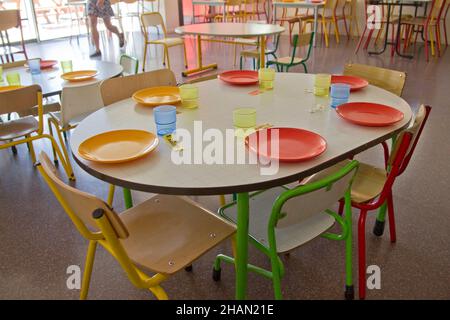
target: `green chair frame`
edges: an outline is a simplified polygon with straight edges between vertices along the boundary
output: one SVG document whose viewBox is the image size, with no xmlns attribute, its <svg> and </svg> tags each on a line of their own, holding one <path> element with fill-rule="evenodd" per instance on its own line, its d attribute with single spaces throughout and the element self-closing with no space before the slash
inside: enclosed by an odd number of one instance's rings
<svg viewBox="0 0 450 320">
<path fill-rule="evenodd" d="M 280 34 L 279 34 L 275 37 L 275 41 L 274 46 L 272 49 L 266 49 L 265 54 L 267 56 L 271 56 L 275 59 L 277 59 L 277 57 L 276 53 L 278 50 L 280 39 Z M 252 59 L 253 65 L 253 70 L 258 70 L 260 67 L 260 56 L 259 51 L 260 49 L 259 46 L 257 50 L 258 54 L 258 58 L 253 57 Z M 243 60 L 244 56 L 242 54 L 240 57 L 240 70 L 243 70 Z"/>
<path fill-rule="evenodd" d="M 311 54 L 313 43 L 314 36 L 314 32 L 300 35 L 294 35 L 293 40 L 293 49 L 290 61 L 289 63 L 280 62 L 276 60 L 268 61 L 266 64 L 267 67 L 274 65 L 277 67 L 277 72 L 288 72 L 291 67 L 298 65 L 303 65 L 305 73 L 308 73 L 306 63 L 309 59 Z M 301 60 L 297 62 L 294 62 L 296 55 L 297 47 L 305 46 L 308 45 L 307 53 L 306 57 Z"/>
<path fill-rule="evenodd" d="M 345 241 L 345 260 L 346 278 L 345 282 L 346 286 L 345 295 L 346 299 L 354 299 L 354 293 L 352 267 L 352 216 L 351 193 L 351 185 L 355 174 L 359 165 L 358 161 L 352 160 L 340 169 L 321 179 L 290 189 L 283 186 L 284 191 L 278 196 L 273 205 L 267 227 L 268 237 L 268 246 L 263 244 L 249 234 L 249 241 L 259 250 L 269 257 L 271 262 L 271 269 L 270 271 L 248 263 L 248 271 L 254 272 L 260 275 L 272 280 L 273 284 L 275 299 L 282 299 L 281 286 L 281 279 L 285 273 L 285 268 L 278 254 L 276 240 L 275 231 L 278 221 L 286 216 L 286 213 L 282 212 L 283 205 L 292 198 L 307 194 L 322 189 L 331 190 L 333 184 L 347 175 L 352 174 L 350 181 L 344 196 L 344 217 L 332 210 L 326 208 L 325 212 L 333 217 L 338 224 L 342 227 L 342 234 L 337 234 L 325 232 L 319 236 L 332 240 Z M 213 269 L 213 279 L 219 282 L 221 269 L 221 262 L 235 264 L 235 259 L 226 255 L 220 254 L 216 256 Z M 229 208 L 238 204 L 235 200 L 219 209 L 219 214 L 226 219 L 234 223 L 235 222 L 224 214 L 224 211 Z M 259 191 L 250 195 L 250 198 L 263 194 L 266 191 Z"/>
</svg>

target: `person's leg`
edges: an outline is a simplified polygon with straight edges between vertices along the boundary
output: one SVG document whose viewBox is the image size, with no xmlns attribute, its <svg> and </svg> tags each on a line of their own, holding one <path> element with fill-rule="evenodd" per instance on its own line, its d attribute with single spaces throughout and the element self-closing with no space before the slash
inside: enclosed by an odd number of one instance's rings
<svg viewBox="0 0 450 320">
<path fill-rule="evenodd" d="M 111 18 L 109 17 L 104 17 L 103 20 L 105 25 L 108 30 L 114 33 L 118 36 L 120 44 L 120 47 L 123 47 L 124 43 L 124 37 L 123 33 L 120 33 L 117 27 L 111 23 Z"/>
<path fill-rule="evenodd" d="M 93 15 L 89 15 L 89 18 L 91 30 L 92 40 L 96 49 L 96 53 L 100 52 L 99 39 L 99 35 L 97 27 L 98 18 L 97 17 Z"/>
</svg>

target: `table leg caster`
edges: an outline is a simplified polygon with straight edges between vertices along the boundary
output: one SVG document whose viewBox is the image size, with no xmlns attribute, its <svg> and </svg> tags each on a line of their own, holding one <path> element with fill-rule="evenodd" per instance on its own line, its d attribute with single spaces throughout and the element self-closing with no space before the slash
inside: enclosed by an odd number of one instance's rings
<svg viewBox="0 0 450 320">
<path fill-rule="evenodd" d="M 192 272 L 193 268 L 193 267 L 194 266 L 191 265 L 187 266 L 184 268 L 186 272 Z"/>
<path fill-rule="evenodd" d="M 354 300 L 354 287 L 353 285 L 351 286 L 346 286 L 345 291 L 345 299 L 348 300 Z"/>
<path fill-rule="evenodd" d="M 17 155 L 17 150 L 16 146 L 12 146 L 11 148 L 13 155 Z"/>
</svg>

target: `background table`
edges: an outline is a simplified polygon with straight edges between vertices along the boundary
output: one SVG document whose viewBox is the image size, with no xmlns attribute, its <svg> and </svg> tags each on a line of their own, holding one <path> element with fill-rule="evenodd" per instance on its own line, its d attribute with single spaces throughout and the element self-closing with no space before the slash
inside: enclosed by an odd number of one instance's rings
<svg viewBox="0 0 450 320">
<path fill-rule="evenodd" d="M 314 3 L 303 1 L 288 2 L 274 1 L 273 4 L 273 14 L 272 21 L 275 25 L 276 23 L 277 19 L 277 7 L 284 8 L 302 8 L 313 9 L 314 11 L 314 24 L 313 28 L 314 34 L 313 45 L 315 48 L 316 44 L 317 29 L 318 15 L 318 9 L 324 7 L 325 2 L 319 3 Z"/>
<path fill-rule="evenodd" d="M 195 23 L 195 6 L 200 5 L 212 7 L 223 7 L 223 21 L 226 21 L 226 2 L 222 0 L 223 1 L 217 0 L 193 0 L 192 3 L 192 23 Z"/>
<path fill-rule="evenodd" d="M 95 69 L 100 73 L 92 80 L 79 82 L 69 82 L 62 79 L 61 76 L 62 72 L 59 63 L 53 68 L 41 70 L 41 74 L 35 75 L 31 75 L 29 69 L 24 67 L 17 67 L 4 70 L 4 75 L 13 72 L 18 72 L 20 75 L 22 85 L 28 85 L 37 84 L 41 86 L 44 97 L 47 97 L 60 94 L 63 87 L 70 86 L 82 86 L 91 84 L 103 80 L 119 76 L 123 70 L 122 66 L 118 64 L 104 61 L 90 60 L 83 61 L 73 61 L 73 71 Z M 7 85 L 5 75 L 4 77 L 5 79 L 3 85 Z"/>
<path fill-rule="evenodd" d="M 285 30 L 283 27 L 271 24 L 249 23 L 205 23 L 201 24 L 194 24 L 175 28 L 175 33 L 186 35 L 197 35 L 197 67 L 193 69 L 184 71 L 182 74 L 185 76 L 207 70 L 218 68 L 216 63 L 205 66 L 204 67 L 202 61 L 201 36 L 227 37 L 235 38 L 244 37 L 259 37 L 260 41 L 259 45 L 261 54 L 260 59 L 260 63 L 261 67 L 265 67 L 265 48 L 266 36 L 280 34 Z"/>
<path fill-rule="evenodd" d="M 408 125 L 412 115 L 409 105 L 401 98 L 380 88 L 370 86 L 362 90 L 351 94 L 350 101 L 362 101 L 386 104 L 404 112 L 404 119 L 393 126 L 385 127 L 365 127 L 352 124 L 342 119 L 330 108 L 322 112 L 311 113 L 310 108 L 319 104 L 329 104 L 328 98 L 319 98 L 310 93 L 313 87 L 314 75 L 295 73 L 276 73 L 275 90 L 259 95 L 248 95 L 255 87 L 238 87 L 226 85 L 217 79 L 199 83 L 200 101 L 198 109 L 178 109 L 182 112 L 177 115 L 177 127 L 188 129 L 192 134 L 195 120 L 201 120 L 203 129 L 215 128 L 223 132 L 228 128 L 233 129 L 232 110 L 238 107 L 253 107 L 257 109 L 257 124 L 268 123 L 276 126 L 301 128 L 314 131 L 324 137 L 328 144 L 327 150 L 320 156 L 312 160 L 299 163 L 280 164 L 279 171 L 273 175 L 260 175 L 260 166 L 253 164 L 191 164 L 176 165 L 171 160 L 171 147 L 161 139 L 161 143 L 155 151 L 148 156 L 131 162 L 117 165 L 98 164 L 84 160 L 79 156 L 77 151 L 81 142 L 92 136 L 106 131 L 120 129 L 140 129 L 156 132 L 152 113 L 154 109 L 136 104 L 132 99 L 126 99 L 95 112 L 80 123 L 73 133 L 70 143 L 75 161 L 85 170 L 97 178 L 126 188 L 155 193 L 181 195 L 213 195 L 238 193 L 238 209 L 236 298 L 245 298 L 247 282 L 247 255 L 248 215 L 249 203 L 248 192 L 265 189 L 297 181 L 321 170 L 390 138 Z M 184 142 L 185 152 L 188 146 Z"/>
</svg>

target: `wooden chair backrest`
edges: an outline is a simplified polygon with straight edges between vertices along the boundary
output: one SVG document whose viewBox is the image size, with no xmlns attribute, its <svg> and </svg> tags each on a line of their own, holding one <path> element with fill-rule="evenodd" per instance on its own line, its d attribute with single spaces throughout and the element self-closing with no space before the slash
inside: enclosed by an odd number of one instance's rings
<svg viewBox="0 0 450 320">
<path fill-rule="evenodd" d="M 33 85 L 29 86 L 23 87 L 17 89 L 5 91 L 0 91 L 0 114 L 5 114 L 9 113 L 16 112 L 20 114 L 27 114 L 30 110 L 39 105 L 39 95 L 42 91 L 40 85 Z"/>
<path fill-rule="evenodd" d="M 21 23 L 20 15 L 20 11 L 16 9 L 13 9 L 9 10 L 0 10 L 0 31 L 4 31 L 13 28 L 19 27 Z"/>
</svg>

